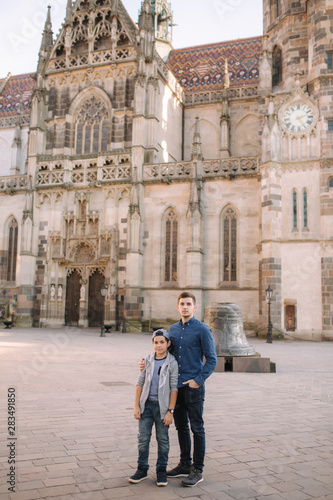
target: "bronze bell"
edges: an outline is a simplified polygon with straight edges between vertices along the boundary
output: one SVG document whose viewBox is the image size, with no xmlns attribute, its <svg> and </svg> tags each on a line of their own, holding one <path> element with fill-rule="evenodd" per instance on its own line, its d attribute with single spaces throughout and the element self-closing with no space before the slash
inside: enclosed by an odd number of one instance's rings
<svg viewBox="0 0 333 500">
<path fill-rule="evenodd" d="M 232 303 L 220 303 L 214 302 L 213 304 L 205 309 L 205 322 L 211 329 L 215 344 L 217 356 L 254 356 L 256 353 L 255 348 L 249 345 L 244 331 L 240 306 Z"/>
</svg>

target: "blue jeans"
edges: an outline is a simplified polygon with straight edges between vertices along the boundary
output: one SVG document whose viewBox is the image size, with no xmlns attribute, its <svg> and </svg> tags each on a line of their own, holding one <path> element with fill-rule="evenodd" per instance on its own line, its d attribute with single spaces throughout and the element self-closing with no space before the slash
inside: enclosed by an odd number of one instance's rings
<svg viewBox="0 0 333 500">
<path fill-rule="evenodd" d="M 203 412 L 205 392 L 205 385 L 201 386 L 194 390 L 187 385 L 178 389 L 177 401 L 174 414 L 174 421 L 178 434 L 178 438 L 180 449 L 180 459 L 182 463 L 188 466 L 192 465 L 191 456 L 191 438 L 190 434 L 189 423 L 193 434 L 193 441 L 194 445 L 193 456 L 193 465 L 198 471 L 202 472 L 204 467 L 205 445 L 205 433 L 203 417 Z"/>
<path fill-rule="evenodd" d="M 156 472 L 166 471 L 169 452 L 169 435 L 168 433 L 169 427 L 164 425 L 160 415 L 159 404 L 147 400 L 146 402 L 144 411 L 141 415 L 139 422 L 138 449 L 138 468 L 148 470 L 149 468 L 148 462 L 149 452 L 149 447 L 153 425 L 155 424 L 156 437 L 158 448 L 158 454 L 156 466 Z"/>
</svg>

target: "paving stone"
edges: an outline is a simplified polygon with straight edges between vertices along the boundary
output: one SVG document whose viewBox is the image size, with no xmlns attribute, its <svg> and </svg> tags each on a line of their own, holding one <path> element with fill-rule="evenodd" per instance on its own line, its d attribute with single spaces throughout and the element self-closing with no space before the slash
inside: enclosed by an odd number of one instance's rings
<svg viewBox="0 0 333 500">
<path fill-rule="evenodd" d="M 291 498 L 291 493 L 289 492 L 283 493 L 281 494 L 282 496 L 285 500 L 308 500 L 313 497 L 309 495 L 302 491 L 293 491 L 292 494 L 292 499 Z"/>
<path fill-rule="evenodd" d="M 30 490 L 32 491 L 19 492 L 15 492 L 17 493 L 10 494 L 10 500 L 32 500 L 41 499 L 40 492 L 36 490 Z"/>
<path fill-rule="evenodd" d="M 41 496 L 40 498 L 52 498 L 56 496 L 67 494 L 79 493 L 79 489 L 78 486 L 74 485 L 62 485 L 64 486 L 59 486 L 41 489 L 38 490 Z"/>
<path fill-rule="evenodd" d="M 278 483 L 273 483 L 271 486 L 275 488 L 277 490 L 281 492 L 290 492 L 291 495 L 293 492 L 301 489 L 300 485 L 290 482 L 282 482 Z"/>
<path fill-rule="evenodd" d="M 257 494 L 258 493 L 254 490 L 250 488 L 231 488 L 226 491 L 229 496 L 236 500 L 247 500 L 256 498 Z"/>
<path fill-rule="evenodd" d="M 233 498 L 229 496 L 226 492 L 214 492 L 216 493 L 211 493 L 208 495 L 200 495 L 200 500 L 234 500 Z"/>
<path fill-rule="evenodd" d="M 36 490 L 44 486 L 44 485 L 43 481 L 39 480 L 33 480 L 31 481 L 23 481 L 19 483 L 18 487 L 18 491 L 35 490 Z"/>
<path fill-rule="evenodd" d="M 62 486 L 70 484 L 76 484 L 76 482 L 74 478 L 70 477 L 66 477 L 62 476 L 62 477 L 46 479 L 44 479 L 44 485 L 47 487 L 58 486 Z"/>
</svg>

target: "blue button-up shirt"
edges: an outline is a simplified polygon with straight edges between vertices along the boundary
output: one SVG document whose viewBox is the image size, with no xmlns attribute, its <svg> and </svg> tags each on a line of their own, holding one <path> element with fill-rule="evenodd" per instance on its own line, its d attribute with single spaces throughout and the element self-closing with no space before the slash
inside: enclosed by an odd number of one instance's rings
<svg viewBox="0 0 333 500">
<path fill-rule="evenodd" d="M 193 317 L 183 325 L 182 320 L 170 326 L 169 331 L 173 347 L 172 352 L 178 362 L 179 370 L 179 380 L 178 387 L 182 387 L 183 382 L 190 380 L 194 380 L 199 386 L 203 385 L 205 381 L 213 372 L 217 363 L 216 351 L 211 331 L 207 325 Z M 206 361 L 204 365 L 203 361 L 205 357 Z"/>
</svg>

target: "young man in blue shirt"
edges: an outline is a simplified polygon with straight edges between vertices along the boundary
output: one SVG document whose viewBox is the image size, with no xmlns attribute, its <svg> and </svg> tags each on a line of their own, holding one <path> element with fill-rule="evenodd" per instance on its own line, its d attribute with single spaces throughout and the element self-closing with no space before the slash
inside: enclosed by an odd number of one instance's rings
<svg viewBox="0 0 333 500">
<path fill-rule="evenodd" d="M 211 331 L 206 325 L 195 318 L 194 313 L 197 308 L 195 295 L 184 291 L 178 298 L 177 308 L 181 317 L 180 321 L 171 326 L 169 331 L 173 349 L 173 354 L 178 362 L 179 371 L 178 380 L 178 395 L 174 415 L 174 420 L 178 435 L 180 450 L 180 462 L 174 469 L 167 471 L 167 477 L 178 477 L 187 476 L 182 482 L 183 486 L 192 487 L 203 480 L 203 473 L 205 450 L 205 433 L 203 415 L 205 388 L 204 382 L 213 372 L 217 363 L 216 351 Z M 193 464 L 191 458 L 191 439 L 189 423 L 193 434 Z"/>
</svg>

